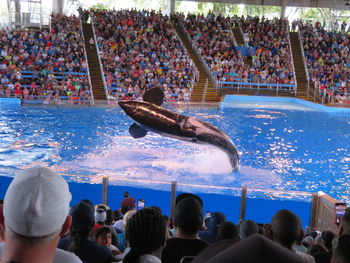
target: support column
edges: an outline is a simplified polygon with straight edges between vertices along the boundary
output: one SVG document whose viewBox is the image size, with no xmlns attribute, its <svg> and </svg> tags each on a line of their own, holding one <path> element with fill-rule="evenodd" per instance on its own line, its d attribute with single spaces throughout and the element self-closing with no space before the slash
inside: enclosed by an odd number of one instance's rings
<svg viewBox="0 0 350 263">
<path fill-rule="evenodd" d="M 281 3 L 281 19 L 284 19 L 285 17 L 286 10 L 287 4 L 287 0 L 282 0 Z"/>
<path fill-rule="evenodd" d="M 52 11 L 53 13 L 57 13 L 61 14 L 63 13 L 64 1 L 66 0 L 52 0 Z"/>
</svg>

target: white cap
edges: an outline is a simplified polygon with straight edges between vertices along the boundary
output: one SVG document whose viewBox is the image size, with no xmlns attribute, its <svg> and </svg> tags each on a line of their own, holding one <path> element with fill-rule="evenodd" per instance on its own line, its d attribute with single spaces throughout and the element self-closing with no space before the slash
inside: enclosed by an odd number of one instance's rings
<svg viewBox="0 0 350 263">
<path fill-rule="evenodd" d="M 28 168 L 20 172 L 16 175 L 7 190 L 4 201 L 4 213 L 5 223 L 10 229 L 16 233 L 26 237 L 42 237 L 54 233 L 62 228 L 70 209 L 69 205 L 72 197 L 65 179 L 49 169 L 44 167 Z"/>
</svg>

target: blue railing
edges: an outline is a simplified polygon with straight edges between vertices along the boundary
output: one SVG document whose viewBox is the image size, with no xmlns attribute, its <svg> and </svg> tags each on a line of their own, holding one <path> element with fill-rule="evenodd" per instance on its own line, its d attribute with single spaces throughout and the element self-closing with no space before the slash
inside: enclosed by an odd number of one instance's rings
<svg viewBox="0 0 350 263">
<path fill-rule="evenodd" d="M 238 89 L 238 92 L 240 89 L 251 90 L 274 90 L 277 92 L 280 90 L 284 91 L 288 91 L 292 93 L 294 93 L 296 89 L 296 85 L 294 84 L 286 84 L 266 83 L 258 83 L 242 81 L 236 82 L 228 82 L 218 81 L 217 84 L 218 84 L 218 88 L 219 90 L 223 88 L 234 89 Z"/>
</svg>

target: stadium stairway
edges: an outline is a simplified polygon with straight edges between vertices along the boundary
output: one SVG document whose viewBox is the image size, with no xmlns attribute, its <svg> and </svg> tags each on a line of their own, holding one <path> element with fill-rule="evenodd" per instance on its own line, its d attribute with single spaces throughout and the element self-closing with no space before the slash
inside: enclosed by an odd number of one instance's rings
<svg viewBox="0 0 350 263">
<path fill-rule="evenodd" d="M 302 54 L 302 50 L 300 44 L 299 37 L 297 32 L 289 32 L 293 56 L 293 60 L 294 64 L 297 83 L 297 92 L 296 97 L 302 99 L 306 100 L 313 101 L 312 99 L 308 98 L 307 90 L 308 86 L 308 82 L 307 79 L 305 66 L 303 60 L 303 58 L 304 54 Z"/>
<path fill-rule="evenodd" d="M 239 28 L 240 27 L 234 27 L 236 28 L 232 28 L 232 32 L 238 46 L 244 47 L 244 40 L 241 32 Z M 244 63 L 250 66 L 251 67 L 253 66 L 252 62 L 251 58 L 250 60 L 247 56 L 242 56 Z"/>
<path fill-rule="evenodd" d="M 96 43 L 91 47 L 89 43 L 90 38 L 93 37 L 93 33 L 92 24 L 89 24 L 83 21 L 82 25 L 84 37 L 84 43 L 86 51 L 87 56 L 87 60 L 89 69 L 92 88 L 92 92 L 93 94 L 94 100 L 106 100 L 106 94 L 104 86 L 100 67 L 97 52 L 97 48 Z"/>
<path fill-rule="evenodd" d="M 214 81 L 213 81 L 211 76 L 207 73 L 205 69 L 205 65 L 203 64 L 203 60 L 201 60 L 194 50 L 192 43 L 189 39 L 189 37 L 180 25 L 174 22 L 174 26 L 183 44 L 187 50 L 191 59 L 192 59 L 199 73 L 199 78 L 194 87 L 192 92 L 191 99 L 192 102 L 218 102 L 221 100 L 221 96 L 217 92 Z M 206 84 L 208 89 L 205 91 Z"/>
<path fill-rule="evenodd" d="M 232 32 L 236 41 L 238 46 L 244 46 L 244 40 L 242 35 L 239 29 L 239 27 L 234 27 L 236 28 L 232 28 Z"/>
</svg>

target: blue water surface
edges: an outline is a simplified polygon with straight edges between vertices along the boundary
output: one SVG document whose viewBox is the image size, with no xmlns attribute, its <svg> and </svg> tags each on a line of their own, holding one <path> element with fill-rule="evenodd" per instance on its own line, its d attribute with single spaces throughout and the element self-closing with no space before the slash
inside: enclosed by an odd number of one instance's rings
<svg viewBox="0 0 350 263">
<path fill-rule="evenodd" d="M 130 186 L 140 186 L 152 189 L 168 189 L 170 181 L 177 181 L 181 190 L 205 193 L 239 194 L 241 186 L 248 187 L 250 195 L 268 195 L 302 200 L 309 192 L 323 191 L 340 200 L 349 201 L 350 153 L 350 116 L 338 116 L 306 107 L 294 107 L 290 104 L 271 107 L 234 106 L 230 108 L 184 109 L 168 107 L 175 111 L 213 124 L 229 135 L 240 154 L 241 162 L 240 170 L 232 173 L 227 156 L 218 149 L 205 145 L 191 144 L 150 133 L 144 138 L 135 140 L 128 134 L 128 128 L 133 122 L 119 108 L 27 106 L 0 104 L 0 175 L 13 177 L 17 170 L 37 165 L 48 166 L 66 176 L 72 182 L 100 183 L 103 176 L 108 176 L 111 184 Z"/>
</svg>

